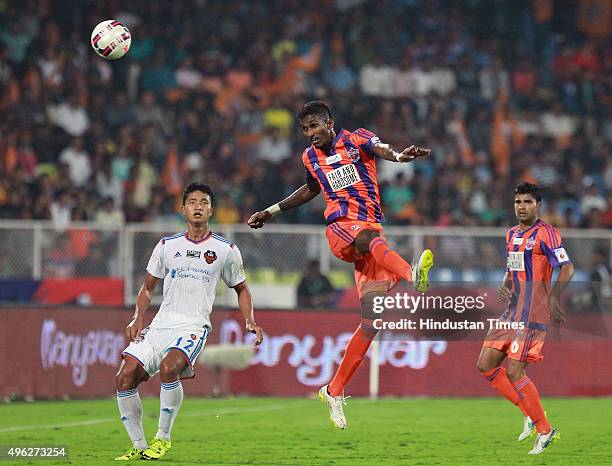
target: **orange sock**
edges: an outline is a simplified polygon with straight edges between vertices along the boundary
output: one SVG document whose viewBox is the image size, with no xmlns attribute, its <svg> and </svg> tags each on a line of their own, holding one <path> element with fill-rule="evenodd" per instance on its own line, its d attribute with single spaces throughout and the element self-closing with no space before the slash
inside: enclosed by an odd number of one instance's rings
<svg viewBox="0 0 612 466">
<path fill-rule="evenodd" d="M 345 350 L 345 353 L 340 365 L 328 387 L 328 393 L 333 396 L 338 396 L 343 393 L 345 387 L 357 369 L 361 364 L 368 349 L 377 332 L 363 330 L 361 323 L 351 338 Z"/>
<path fill-rule="evenodd" d="M 369 244 L 370 251 L 376 262 L 380 264 L 387 269 L 393 272 L 405 280 L 412 281 L 412 275 L 411 266 L 397 253 L 389 248 L 384 239 L 376 236 Z"/>
<path fill-rule="evenodd" d="M 515 405 L 519 407 L 525 416 L 529 416 L 524 409 L 519 403 L 519 395 L 508 378 L 506 369 L 502 367 L 497 367 L 482 373 L 495 390 Z"/>
<path fill-rule="evenodd" d="M 529 416 L 536 426 L 537 432 L 541 434 L 549 432 L 551 428 L 543 409 L 538 391 L 534 383 L 526 376 L 517 382 L 514 387 L 519 396 L 519 405 Z"/>
</svg>

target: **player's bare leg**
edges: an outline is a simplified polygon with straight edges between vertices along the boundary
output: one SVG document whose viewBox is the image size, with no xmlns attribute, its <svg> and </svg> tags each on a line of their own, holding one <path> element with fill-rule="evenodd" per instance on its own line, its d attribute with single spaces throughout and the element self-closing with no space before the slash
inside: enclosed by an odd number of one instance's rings
<svg viewBox="0 0 612 466">
<path fill-rule="evenodd" d="M 159 459 L 165 455 L 171 448 L 171 439 L 170 437 L 173 424 L 178 414 L 183 398 L 183 389 L 179 377 L 188 364 L 185 355 L 177 349 L 170 349 L 163 358 L 160 364 L 160 377 L 161 381 L 160 400 L 160 414 L 157 434 L 148 447 L 143 453 L 143 459 Z"/>
<path fill-rule="evenodd" d="M 342 408 L 345 403 L 344 388 L 362 363 L 369 348 L 378 331 L 372 325 L 373 320 L 381 315 L 373 313 L 373 303 L 376 296 L 385 296 L 386 292 L 375 291 L 364 294 L 361 298 L 361 319 L 360 324 L 351 338 L 345 350 L 345 354 L 337 371 L 329 385 L 322 387 L 319 392 L 319 399 L 328 405 L 331 422 L 338 428 L 345 429 L 347 424 Z"/>
<path fill-rule="evenodd" d="M 142 458 L 142 453 L 147 447 L 146 441 L 142 425 L 142 404 L 137 390 L 137 386 L 149 378 L 148 374 L 136 360 L 129 356 L 125 356 L 122 361 L 118 372 L 116 376 L 117 400 L 121 419 L 128 434 L 133 443 L 133 447 L 126 454 L 114 459 L 120 461 L 127 461 Z"/>
<path fill-rule="evenodd" d="M 497 349 L 489 347 L 483 347 L 480 354 L 477 362 L 477 366 L 480 372 L 484 373 L 493 369 L 500 367 L 506 357 L 506 353 Z"/>
</svg>

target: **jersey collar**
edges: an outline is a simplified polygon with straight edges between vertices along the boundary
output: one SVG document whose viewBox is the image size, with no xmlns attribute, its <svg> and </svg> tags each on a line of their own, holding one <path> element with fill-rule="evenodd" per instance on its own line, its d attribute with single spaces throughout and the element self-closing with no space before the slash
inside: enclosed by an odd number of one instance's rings
<svg viewBox="0 0 612 466">
<path fill-rule="evenodd" d="M 339 129 L 334 139 L 331 144 L 330 149 L 328 154 L 331 155 L 335 154 L 335 147 L 338 141 L 342 136 L 343 130 L 344 132 L 343 128 L 339 128 Z"/>
<path fill-rule="evenodd" d="M 537 226 L 541 223 L 541 220 L 540 219 L 536 219 L 536 220 L 532 226 L 523 231 L 520 230 L 520 225 L 518 225 L 517 231 L 517 235 L 521 235 L 522 236 Z"/>
<path fill-rule="evenodd" d="M 318 150 L 322 153 L 326 155 L 332 155 L 336 153 L 335 149 L 336 145 L 341 137 L 342 137 L 343 132 L 343 128 L 339 128 L 338 132 L 333 140 L 330 145 L 329 151 L 324 151 L 321 149 L 317 149 L 313 144 L 312 148 L 316 151 Z"/>
<path fill-rule="evenodd" d="M 200 244 L 207 240 L 211 237 L 213 231 L 209 230 L 208 234 L 202 239 L 200 241 L 196 241 L 190 238 L 189 238 L 187 230 L 184 235 L 186 239 L 190 242 L 194 244 Z"/>
</svg>

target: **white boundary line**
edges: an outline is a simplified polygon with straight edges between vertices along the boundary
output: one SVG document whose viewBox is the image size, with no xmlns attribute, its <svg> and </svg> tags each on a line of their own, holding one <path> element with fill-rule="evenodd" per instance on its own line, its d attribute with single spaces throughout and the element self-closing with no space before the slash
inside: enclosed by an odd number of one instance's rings
<svg viewBox="0 0 612 466">
<path fill-rule="evenodd" d="M 107 418 L 84 421 L 79 421 L 56 424 L 50 424 L 27 426 L 18 426 L 0 429 L 0 433 L 51 429 L 77 427 L 94 425 L 113 422 L 120 423 L 119 416 L 112 418 Z M 179 415 L 182 417 L 197 417 L 217 415 L 235 414 L 272 411 L 283 409 L 286 406 L 280 405 L 271 405 L 269 406 L 257 406 L 242 408 L 225 408 L 192 413 L 183 413 Z"/>
</svg>

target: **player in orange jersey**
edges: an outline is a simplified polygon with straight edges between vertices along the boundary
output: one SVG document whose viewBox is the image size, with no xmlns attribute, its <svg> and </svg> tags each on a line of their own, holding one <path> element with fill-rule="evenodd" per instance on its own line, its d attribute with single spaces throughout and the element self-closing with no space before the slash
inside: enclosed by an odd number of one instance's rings
<svg viewBox="0 0 612 466">
<path fill-rule="evenodd" d="M 410 162 L 420 157 L 429 155 L 431 150 L 412 146 L 398 153 L 368 130 L 360 129 L 353 132 L 340 129 L 336 132 L 332 115 L 327 105 L 319 101 L 305 103 L 297 118 L 304 134 L 312 144 L 303 152 L 302 159 L 305 169 L 306 183 L 285 199 L 263 211 L 253 214 L 247 222 L 253 228 L 260 228 L 276 214 L 297 207 L 310 201 L 322 191 L 326 204 L 327 237 L 329 246 L 336 257 L 344 261 L 354 263 L 356 282 L 361 304 L 361 319 L 360 324 L 348 344 L 342 361 L 332 381 L 320 389 L 318 397 L 328 405 L 332 422 L 340 429 L 346 428 L 346 420 L 343 412 L 344 388 L 362 362 L 369 347 L 377 332 L 373 325 L 374 315 L 372 306 L 375 298 L 385 294 L 400 280 L 411 281 L 417 290 L 423 292 L 429 288 L 428 273 L 433 264 L 433 254 L 428 249 L 423 252 L 417 264 L 413 267 L 387 246 L 381 223 L 384 217 L 381 210 L 375 158 L 379 157 L 394 162 Z"/>
<path fill-rule="evenodd" d="M 479 369 L 497 391 L 520 408 L 524 415 L 524 428 L 517 440 L 522 441 L 531 436 L 535 428 L 537 435 L 535 446 L 528 454 L 541 454 L 559 435 L 559 431 L 550 425 L 543 410 L 537 388 L 526 374 L 527 364 L 543 360 L 541 352 L 551 314 L 556 321 L 563 322 L 566 316 L 559 303 L 559 298 L 573 274 L 573 266 L 564 247 L 558 230 L 538 219 L 538 211 L 541 204 L 541 196 L 538 186 L 528 183 L 521 183 L 515 190 L 515 214 L 519 224 L 508 231 L 506 235 L 507 263 L 506 273 L 497 293 L 500 300 L 509 305 L 499 320 L 512 328 L 501 330 L 491 329 L 484 342 L 477 365 Z M 551 288 L 552 268 L 560 268 L 556 284 Z M 505 358 L 507 362 L 507 369 L 500 367 Z"/>
</svg>

